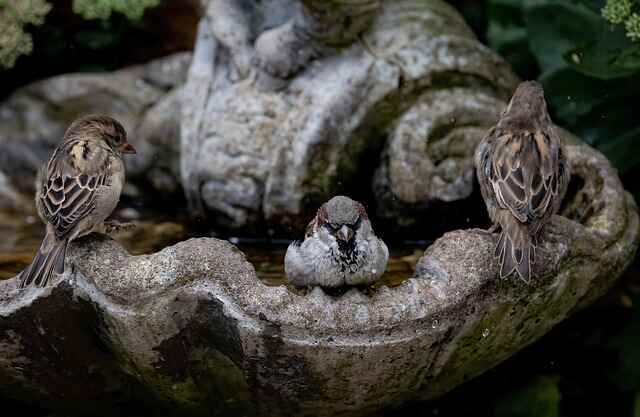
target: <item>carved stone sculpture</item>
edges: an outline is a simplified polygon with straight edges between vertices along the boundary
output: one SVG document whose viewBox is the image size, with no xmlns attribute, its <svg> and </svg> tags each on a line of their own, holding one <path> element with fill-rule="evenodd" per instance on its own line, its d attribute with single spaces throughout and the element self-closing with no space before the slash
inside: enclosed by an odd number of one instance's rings
<svg viewBox="0 0 640 417">
<path fill-rule="evenodd" d="M 417 2 L 405 0 L 384 3 L 368 0 L 353 2 L 331 1 L 327 2 L 309 1 L 289 6 L 289 14 L 274 16 L 262 10 L 272 3 L 232 2 L 219 0 L 207 3 L 207 18 L 202 20 L 182 105 L 182 182 L 193 210 L 219 224 L 234 228 L 254 227 L 266 221 L 270 226 L 291 226 L 300 231 L 321 203 L 337 193 L 373 188 L 368 179 L 364 186 L 356 179 L 372 175 L 379 162 L 378 156 L 403 121 L 433 117 L 434 110 L 451 122 L 450 130 L 464 130 L 468 138 L 464 153 L 473 154 L 472 148 L 482 135 L 482 129 L 495 121 L 502 105 L 518 82 L 505 62 L 479 42 L 457 12 L 443 1 Z M 460 184 L 452 187 L 440 186 L 442 194 L 407 196 L 414 199 L 435 198 L 449 199 L 462 198 L 470 193 L 472 171 L 469 159 Z M 301 51 L 305 63 L 288 61 L 290 37 L 295 35 L 296 42 L 305 39 L 316 49 L 328 48 L 309 61 L 303 46 L 292 49 Z M 335 39 L 334 35 L 350 21 L 354 26 L 343 39 Z M 265 38 L 276 38 L 277 51 L 267 49 Z M 413 159 L 429 159 L 428 154 L 419 148 Z M 264 83 L 265 73 L 275 80 L 275 84 Z M 257 56 L 258 68 L 245 64 L 252 61 Z M 449 167 L 449 178 L 461 170 Z M 456 113 L 461 115 L 462 126 L 456 126 Z"/>
</svg>

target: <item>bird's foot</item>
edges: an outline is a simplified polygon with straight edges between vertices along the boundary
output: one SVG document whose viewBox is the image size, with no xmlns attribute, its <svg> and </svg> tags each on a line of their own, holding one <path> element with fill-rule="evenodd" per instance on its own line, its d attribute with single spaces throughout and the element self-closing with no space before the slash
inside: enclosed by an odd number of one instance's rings
<svg viewBox="0 0 640 417">
<path fill-rule="evenodd" d="M 545 225 L 543 231 L 542 235 L 539 240 L 542 241 L 553 244 L 557 244 L 561 243 L 566 240 L 567 231 L 559 224 L 557 222 L 551 221 Z"/>
<path fill-rule="evenodd" d="M 481 229 L 478 229 L 480 232 L 485 233 L 488 235 L 493 235 L 493 234 L 498 232 L 500 228 L 500 226 L 498 225 L 492 225 L 491 227 L 485 230 Z"/>
<path fill-rule="evenodd" d="M 104 223 L 104 230 L 106 234 L 110 235 L 128 231 L 135 229 L 136 225 L 132 222 L 122 222 L 115 220 L 109 220 Z"/>
</svg>

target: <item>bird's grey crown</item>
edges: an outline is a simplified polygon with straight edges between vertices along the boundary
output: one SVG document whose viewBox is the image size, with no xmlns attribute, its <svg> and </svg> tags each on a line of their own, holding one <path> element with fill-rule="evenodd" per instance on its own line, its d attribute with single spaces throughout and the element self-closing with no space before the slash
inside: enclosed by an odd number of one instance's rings
<svg viewBox="0 0 640 417">
<path fill-rule="evenodd" d="M 324 208 L 326 213 L 326 221 L 331 224 L 340 225 L 344 224 L 351 225 L 356 223 L 363 210 L 361 205 L 355 201 L 345 196 L 336 196 L 326 203 Z"/>
</svg>

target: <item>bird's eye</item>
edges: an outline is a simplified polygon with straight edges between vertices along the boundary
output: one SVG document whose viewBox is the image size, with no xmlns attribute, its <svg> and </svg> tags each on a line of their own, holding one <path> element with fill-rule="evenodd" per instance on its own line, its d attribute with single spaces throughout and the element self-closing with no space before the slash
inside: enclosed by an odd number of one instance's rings
<svg viewBox="0 0 640 417">
<path fill-rule="evenodd" d="M 112 137 L 113 141 L 117 144 L 120 144 L 121 142 L 121 137 L 119 136 L 114 136 Z"/>
</svg>

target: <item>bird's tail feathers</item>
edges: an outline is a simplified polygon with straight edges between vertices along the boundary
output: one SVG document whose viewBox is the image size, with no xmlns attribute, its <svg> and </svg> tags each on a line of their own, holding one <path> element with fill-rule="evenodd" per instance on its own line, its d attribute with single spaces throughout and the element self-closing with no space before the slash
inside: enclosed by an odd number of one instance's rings
<svg viewBox="0 0 640 417">
<path fill-rule="evenodd" d="M 20 289 L 29 286 L 43 287 L 47 285 L 51 277 L 52 273 L 60 274 L 64 273 L 64 266 L 68 241 L 66 240 L 59 240 L 46 236 L 41 245 L 32 262 L 20 275 Z"/>
<path fill-rule="evenodd" d="M 519 224 L 514 221 L 513 223 L 502 227 L 502 232 L 495 250 L 495 256 L 500 258 L 500 274 L 501 278 L 505 278 L 515 273 L 526 282 L 530 283 L 532 265 L 535 260 L 535 245 L 526 226 Z"/>
</svg>

